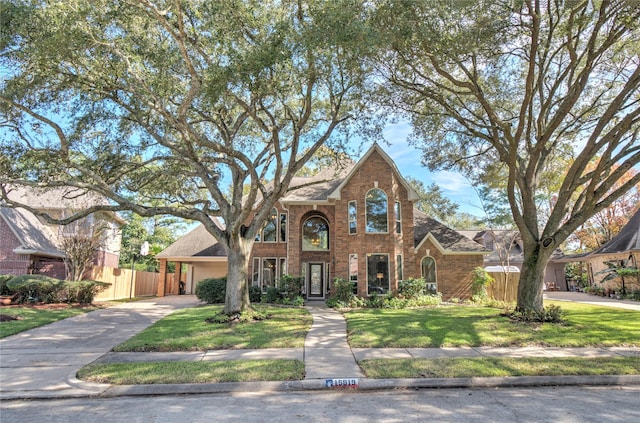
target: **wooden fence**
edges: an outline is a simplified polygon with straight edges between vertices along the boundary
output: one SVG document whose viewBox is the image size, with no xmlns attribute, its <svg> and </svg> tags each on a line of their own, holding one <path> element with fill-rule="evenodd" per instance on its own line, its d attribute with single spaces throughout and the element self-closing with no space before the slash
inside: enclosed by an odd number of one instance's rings
<svg viewBox="0 0 640 423">
<path fill-rule="evenodd" d="M 518 301 L 517 300 L 518 285 L 520 274 L 514 272 L 510 273 L 496 272 L 489 272 L 490 276 L 494 278 L 495 282 L 491 284 L 487 287 L 487 292 L 489 296 L 499 301 L 512 302 Z"/>
<path fill-rule="evenodd" d="M 98 300 L 109 300 L 145 296 L 152 296 L 157 294 L 157 289 L 159 281 L 159 273 L 136 271 L 129 269 L 93 266 L 90 279 L 98 281 L 110 283 L 110 287 L 98 294 L 95 299 Z M 173 274 L 167 274 L 167 278 L 173 278 Z"/>
</svg>

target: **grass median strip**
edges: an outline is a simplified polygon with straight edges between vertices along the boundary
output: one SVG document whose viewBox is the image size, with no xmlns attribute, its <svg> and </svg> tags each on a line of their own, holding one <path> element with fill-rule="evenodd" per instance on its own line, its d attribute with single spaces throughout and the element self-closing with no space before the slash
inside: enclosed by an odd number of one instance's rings
<svg viewBox="0 0 640 423">
<path fill-rule="evenodd" d="M 106 383 L 118 385 L 153 384 L 205 383 L 300 380 L 304 378 L 304 363 L 298 360 L 233 360 L 229 361 L 209 362 L 155 362 L 133 363 L 95 364 L 86 366 L 79 371 L 77 377 L 82 380 L 99 383 Z"/>
<path fill-rule="evenodd" d="M 200 351 L 222 349 L 294 348 L 304 346 L 304 340 L 312 322 L 312 317 L 306 309 L 301 308 L 255 305 L 254 308 L 270 316 L 267 320 L 235 323 L 209 323 L 205 321 L 222 310 L 222 306 L 215 305 L 180 310 L 162 319 L 114 349 L 119 352 L 160 352 L 183 351 Z"/>
<path fill-rule="evenodd" d="M 2 320 L 0 323 L 0 338 L 2 338 L 45 325 L 71 317 L 89 312 L 97 309 L 99 307 L 87 306 L 82 306 L 78 307 L 62 305 L 57 305 L 55 309 L 53 306 L 30 306 L 4 307 L 0 308 L 0 315 L 2 315 Z"/>
<path fill-rule="evenodd" d="M 609 346 L 640 346 L 640 326 L 637 322 L 640 316 L 640 312 L 572 303 L 546 301 L 545 305 L 558 303 L 566 313 L 565 324 L 536 324 L 513 322 L 508 317 L 501 315 L 502 310 L 488 307 L 454 306 L 446 306 L 417 309 L 391 310 L 384 309 L 365 309 L 345 312 L 349 341 L 350 345 L 355 348 L 370 348 L 393 347 L 404 348 L 439 347 L 488 346 L 530 346 L 534 345 L 564 347 Z"/>
<path fill-rule="evenodd" d="M 574 357 L 548 358 L 539 357 L 531 358 L 504 358 L 484 357 L 482 358 L 451 358 L 429 359 L 378 359 L 364 360 L 359 363 L 366 377 L 378 379 L 399 378 L 450 378 L 483 377 L 531 376 L 591 375 L 640 375 L 640 357 L 609 357 L 587 358 Z"/>
</svg>

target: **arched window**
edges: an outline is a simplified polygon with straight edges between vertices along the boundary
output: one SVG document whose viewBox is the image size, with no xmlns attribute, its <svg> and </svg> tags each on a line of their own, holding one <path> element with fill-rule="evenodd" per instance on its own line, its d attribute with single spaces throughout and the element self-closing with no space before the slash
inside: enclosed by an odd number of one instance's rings
<svg viewBox="0 0 640 423">
<path fill-rule="evenodd" d="M 329 249 L 329 226 L 326 220 L 319 216 L 313 216 L 304 221 L 302 228 L 303 235 L 302 244 L 303 251 L 325 251 Z"/>
<path fill-rule="evenodd" d="M 265 242 L 277 242 L 277 226 L 278 212 L 276 208 L 273 208 L 271 215 L 267 219 L 266 223 L 262 232 L 263 232 L 262 241 Z"/>
<path fill-rule="evenodd" d="M 421 262 L 421 271 L 423 279 L 426 281 L 426 289 L 427 293 L 437 293 L 437 283 L 436 264 L 435 260 L 431 257 L 424 257 Z"/>
<path fill-rule="evenodd" d="M 366 218 L 366 233 L 388 233 L 388 214 L 387 195 L 382 189 L 375 188 L 368 191 L 365 198 Z"/>
</svg>

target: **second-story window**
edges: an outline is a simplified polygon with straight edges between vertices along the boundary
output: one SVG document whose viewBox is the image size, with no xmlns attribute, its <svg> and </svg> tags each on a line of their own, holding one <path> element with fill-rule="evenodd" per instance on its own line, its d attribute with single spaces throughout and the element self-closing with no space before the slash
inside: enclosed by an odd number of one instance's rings
<svg viewBox="0 0 640 423">
<path fill-rule="evenodd" d="M 385 192 L 377 187 L 368 191 L 365 198 L 366 218 L 366 233 L 388 233 L 388 209 L 387 196 Z"/>
<path fill-rule="evenodd" d="M 348 214 L 349 230 L 349 234 L 356 234 L 357 232 L 357 202 L 355 201 L 349 201 L 348 206 Z"/>
<path fill-rule="evenodd" d="M 261 237 L 263 242 L 277 242 L 277 226 L 278 212 L 274 207 L 271 214 L 268 218 L 262 232 L 263 236 Z"/>
<path fill-rule="evenodd" d="M 394 212 L 395 216 L 395 230 L 397 234 L 401 234 L 402 232 L 402 224 L 401 209 L 401 205 L 399 201 L 396 201 L 395 204 Z"/>
<path fill-rule="evenodd" d="M 319 216 L 313 216 L 304 221 L 302 229 L 303 234 L 302 245 L 304 251 L 324 251 L 329 249 L 329 227 L 327 221 L 323 218 Z"/>
</svg>

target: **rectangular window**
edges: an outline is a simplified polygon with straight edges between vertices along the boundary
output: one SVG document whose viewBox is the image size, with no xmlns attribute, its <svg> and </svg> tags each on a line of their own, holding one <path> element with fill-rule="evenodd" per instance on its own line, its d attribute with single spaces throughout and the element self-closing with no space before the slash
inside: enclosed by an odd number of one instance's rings
<svg viewBox="0 0 640 423">
<path fill-rule="evenodd" d="M 287 238 L 287 214 L 285 213 L 281 213 L 280 216 L 280 242 L 286 242 Z"/>
<path fill-rule="evenodd" d="M 276 268 L 276 258 L 264 258 L 262 261 L 262 288 L 264 292 L 270 287 L 275 287 L 275 282 L 277 277 Z"/>
<path fill-rule="evenodd" d="M 368 295 L 377 294 L 387 294 L 390 288 L 389 267 L 389 258 L 388 254 L 367 254 L 367 283 Z"/>
<path fill-rule="evenodd" d="M 399 254 L 399 255 L 396 256 L 397 278 L 398 283 L 402 281 L 403 281 L 403 256 Z"/>
<path fill-rule="evenodd" d="M 279 258 L 279 277 L 282 278 L 282 276 L 287 274 L 286 263 L 286 259 L 284 258 Z"/>
<path fill-rule="evenodd" d="M 396 233 L 401 235 L 402 231 L 402 226 L 401 209 L 401 205 L 399 201 L 395 201 L 395 219 Z"/>
<path fill-rule="evenodd" d="M 355 201 L 350 201 L 348 204 L 348 212 L 349 230 L 349 234 L 356 234 L 357 232 L 357 202 Z"/>
<path fill-rule="evenodd" d="M 353 286 L 353 293 L 357 295 L 358 270 L 358 254 L 349 254 L 349 280 Z"/>
<path fill-rule="evenodd" d="M 328 263 L 326 263 L 325 270 L 324 279 L 325 277 L 325 289 L 327 294 L 331 293 L 330 292 L 331 287 L 330 268 L 330 264 Z"/>
<path fill-rule="evenodd" d="M 259 268 L 260 260 L 259 258 L 255 258 L 253 259 L 252 280 L 252 285 L 255 286 L 260 286 L 260 270 Z"/>
</svg>

